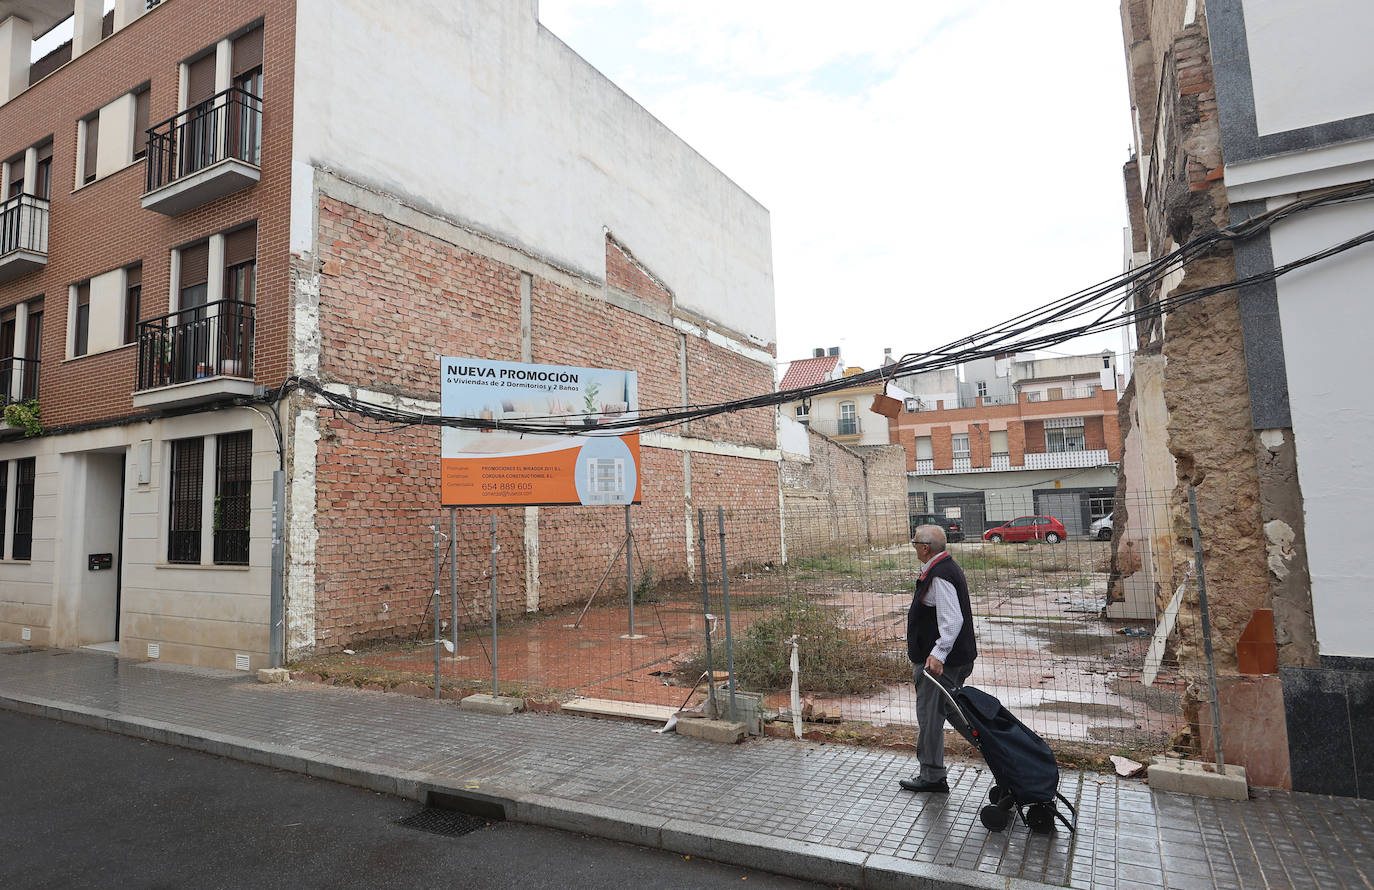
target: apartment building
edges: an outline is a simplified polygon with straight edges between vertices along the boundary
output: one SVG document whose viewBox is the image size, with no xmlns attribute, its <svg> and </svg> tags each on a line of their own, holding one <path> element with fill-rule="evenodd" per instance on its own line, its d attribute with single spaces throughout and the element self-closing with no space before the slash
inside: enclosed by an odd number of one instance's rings
<svg viewBox="0 0 1374 890">
<path fill-rule="evenodd" d="M 429 605 L 428 523 L 439 513 L 437 428 L 376 429 L 287 382 L 299 378 L 360 400 L 439 414 L 439 355 L 637 370 L 643 408 L 719 401 L 771 391 L 776 353 L 768 212 L 539 24 L 536 0 L 470 0 L 380 5 L 354 0 L 162 0 L 0 1 L 0 398 L 11 407 L 0 433 L 0 639 L 49 646 L 101 645 L 127 656 L 252 670 L 295 655 L 411 633 Z M 765 408 L 643 436 L 643 503 L 634 508 L 645 556 L 660 575 L 691 572 L 696 507 L 727 503 L 749 508 L 758 540 L 781 542 L 775 414 Z M 495 509 L 503 549 L 501 613 L 548 609 L 585 597 L 590 568 L 582 542 L 611 534 L 623 520 L 588 507 Z M 35 59 L 32 41 L 68 26 L 71 42 Z M 459 560 L 486 557 L 488 539 L 461 541 Z"/>
<path fill-rule="evenodd" d="M 888 418 L 871 410 L 874 396 L 884 391 L 884 382 L 860 382 L 802 400 L 785 403 L 781 408 L 784 416 L 803 424 L 810 429 L 846 446 L 889 445 Z M 779 390 L 789 390 L 852 376 L 862 372 L 860 367 L 845 366 L 838 347 L 822 348 L 817 347 L 810 358 L 791 361 L 779 384 Z"/>
<path fill-rule="evenodd" d="M 950 368 L 897 377 L 894 385 L 907 393 L 901 414 L 891 422 L 894 441 L 907 450 L 909 511 L 913 514 L 934 512 L 962 520 L 965 535 L 978 535 L 987 528 L 1027 514 L 1051 515 L 1063 522 L 1069 535 L 1085 534 L 1091 522 L 1111 512 L 1122 448 L 1117 416 L 1117 376 L 1112 352 L 1094 355 L 1054 357 L 1008 355 L 979 360 Z"/>
</svg>

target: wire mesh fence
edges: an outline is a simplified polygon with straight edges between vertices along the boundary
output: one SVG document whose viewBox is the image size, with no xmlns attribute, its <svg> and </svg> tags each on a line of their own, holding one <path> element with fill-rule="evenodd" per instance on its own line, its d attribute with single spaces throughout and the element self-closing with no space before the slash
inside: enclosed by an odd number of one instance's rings
<svg viewBox="0 0 1374 890">
<path fill-rule="evenodd" d="M 730 689 L 756 695 L 768 716 L 816 723 L 855 722 L 902 731 L 915 725 L 915 696 L 906 648 L 907 617 L 922 564 L 909 542 L 914 523 L 934 522 L 946 532 L 949 552 L 967 577 L 979 653 L 970 682 L 990 692 L 1053 745 L 1086 745 L 1139 755 L 1171 748 L 1209 760 L 1215 754 L 1216 732 L 1193 534 L 1186 497 L 1174 493 L 1124 498 L 1084 507 L 1091 514 L 1072 524 L 1034 510 L 1035 501 L 987 492 L 979 516 L 951 507 L 939 513 L 785 509 L 629 510 L 600 509 L 588 523 L 585 510 L 419 511 L 407 517 L 414 534 L 401 555 L 370 552 L 348 572 L 323 580 L 343 611 L 371 610 L 370 645 L 355 641 L 349 664 L 423 682 L 437 675 L 441 690 L 491 691 L 553 701 L 600 700 L 675 708 L 699 704 L 714 686 L 723 705 Z M 366 527 L 323 535 L 319 550 L 368 548 Z M 368 600 L 385 574 L 391 598 L 382 613 Z M 360 582 L 374 590 L 348 605 Z"/>
</svg>

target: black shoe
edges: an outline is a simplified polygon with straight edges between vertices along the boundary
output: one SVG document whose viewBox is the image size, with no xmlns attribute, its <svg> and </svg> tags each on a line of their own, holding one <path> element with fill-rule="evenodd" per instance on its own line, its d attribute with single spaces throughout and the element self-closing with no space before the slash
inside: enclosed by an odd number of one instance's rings
<svg viewBox="0 0 1374 890">
<path fill-rule="evenodd" d="M 926 792 L 948 794 L 950 790 L 946 779 L 935 781 L 922 781 L 918 779 L 901 779 L 898 784 L 904 789 L 913 792 Z"/>
</svg>

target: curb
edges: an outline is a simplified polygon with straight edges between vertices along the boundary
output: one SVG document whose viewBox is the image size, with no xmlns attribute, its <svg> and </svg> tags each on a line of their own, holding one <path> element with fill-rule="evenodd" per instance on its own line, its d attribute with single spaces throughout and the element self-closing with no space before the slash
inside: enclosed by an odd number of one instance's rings
<svg viewBox="0 0 1374 890">
<path fill-rule="evenodd" d="M 1060 890 L 1058 886 L 996 874 L 951 868 L 879 854 L 873 854 L 692 821 L 648 815 L 631 810 L 508 789 L 446 783 L 419 772 L 388 769 L 353 759 L 321 757 L 290 746 L 275 745 L 207 732 L 195 732 L 174 724 L 123 716 L 115 712 L 48 700 L 0 694 L 0 708 L 288 771 L 489 818 L 500 819 L 583 834 L 759 870 L 803 880 L 845 885 L 862 890 Z"/>
</svg>

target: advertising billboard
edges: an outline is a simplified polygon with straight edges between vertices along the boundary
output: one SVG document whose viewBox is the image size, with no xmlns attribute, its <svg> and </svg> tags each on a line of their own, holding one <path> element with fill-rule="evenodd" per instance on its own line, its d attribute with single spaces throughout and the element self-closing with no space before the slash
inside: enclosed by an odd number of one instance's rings
<svg viewBox="0 0 1374 890">
<path fill-rule="evenodd" d="M 456 357 L 441 357 L 441 414 L 492 421 L 493 429 L 443 428 L 441 445 L 441 496 L 443 506 L 620 505 L 640 501 L 640 452 L 638 428 L 603 429 L 603 424 L 638 418 L 637 374 L 631 371 L 515 363 Z M 499 423 L 520 420 L 566 428 L 563 434 L 532 434 L 499 427 Z"/>
</svg>

